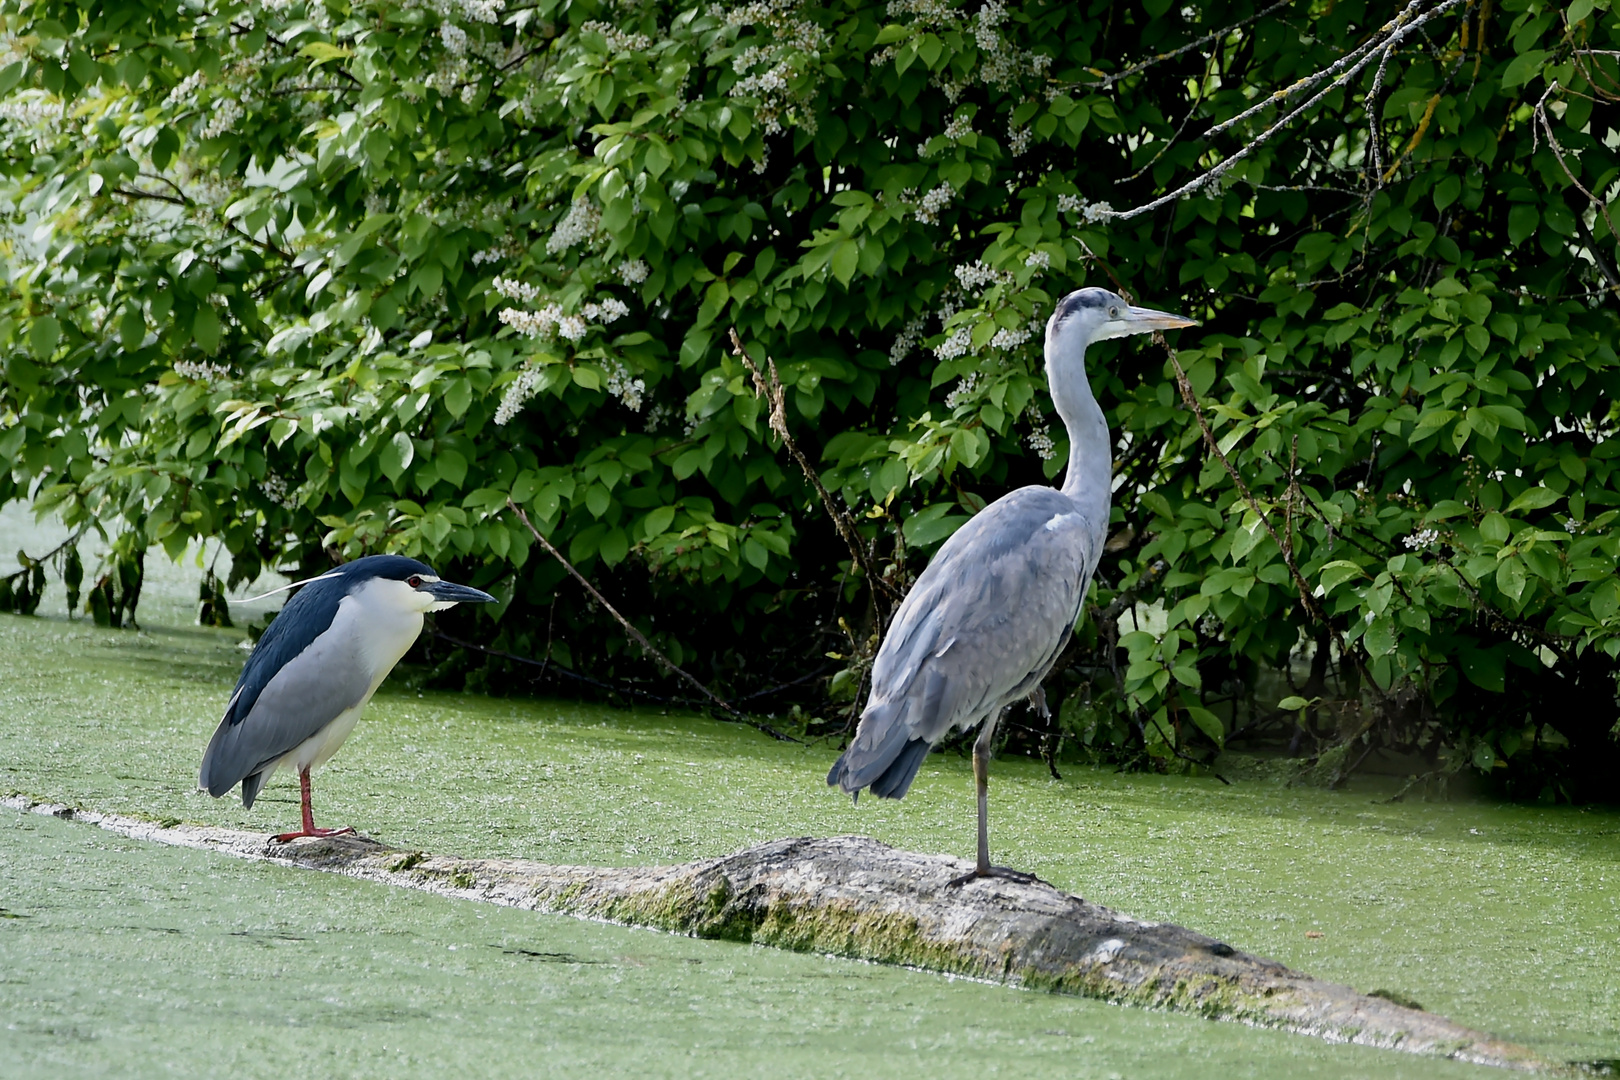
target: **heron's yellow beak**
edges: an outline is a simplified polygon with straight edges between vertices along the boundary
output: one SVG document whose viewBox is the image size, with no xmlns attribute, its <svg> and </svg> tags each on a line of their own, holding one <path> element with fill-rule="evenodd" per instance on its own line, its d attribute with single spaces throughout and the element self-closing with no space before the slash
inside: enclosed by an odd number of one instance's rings
<svg viewBox="0 0 1620 1080">
<path fill-rule="evenodd" d="M 1120 321 L 1129 325 L 1129 333 L 1141 333 L 1174 329 L 1200 325 L 1198 321 L 1162 311 L 1135 306 L 1131 306 L 1121 317 Z"/>
</svg>

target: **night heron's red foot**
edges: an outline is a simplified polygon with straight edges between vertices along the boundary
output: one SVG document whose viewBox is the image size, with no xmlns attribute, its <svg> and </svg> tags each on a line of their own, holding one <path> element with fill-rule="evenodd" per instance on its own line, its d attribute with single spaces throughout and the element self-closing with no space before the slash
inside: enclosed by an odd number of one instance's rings
<svg viewBox="0 0 1620 1080">
<path fill-rule="evenodd" d="M 279 843 L 286 843 L 299 838 L 322 838 L 355 833 L 354 827 L 345 827 L 333 829 L 310 827 L 299 831 L 289 832 L 277 835 L 274 840 Z"/>
<path fill-rule="evenodd" d="M 973 880 L 984 878 L 998 878 L 1024 884 L 1036 883 L 1041 881 L 1035 874 L 1013 870 L 1009 868 L 992 866 L 986 869 L 976 869 L 952 879 L 946 884 L 947 888 L 959 887 Z"/>
</svg>

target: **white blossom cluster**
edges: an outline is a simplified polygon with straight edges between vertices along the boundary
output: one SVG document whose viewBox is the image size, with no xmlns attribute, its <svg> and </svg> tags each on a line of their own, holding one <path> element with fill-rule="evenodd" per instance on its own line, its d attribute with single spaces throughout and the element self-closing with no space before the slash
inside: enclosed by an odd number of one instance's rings
<svg viewBox="0 0 1620 1080">
<path fill-rule="evenodd" d="M 980 259 L 954 268 L 954 274 L 963 289 L 975 295 L 980 294 L 991 286 L 1011 284 L 1014 280 L 1011 273 L 992 268 Z"/>
<path fill-rule="evenodd" d="M 496 276 L 492 283 L 492 287 L 497 293 L 506 298 L 520 303 L 533 304 L 540 294 L 539 287 L 512 279 Z"/>
<path fill-rule="evenodd" d="M 274 473 L 268 473 L 259 486 L 261 492 L 272 502 L 288 510 L 294 509 L 297 505 L 290 485 L 284 477 Z"/>
<path fill-rule="evenodd" d="M 918 221 L 926 225 L 937 224 L 939 216 L 955 197 L 955 189 L 948 183 L 942 183 L 924 195 L 914 211 Z"/>
<path fill-rule="evenodd" d="M 402 6 L 427 8 L 443 18 L 462 17 L 487 24 L 496 24 L 505 6 L 505 0 L 424 0 L 409 0 Z"/>
<path fill-rule="evenodd" d="M 590 242 L 600 228 L 600 211 L 584 196 L 574 201 L 547 241 L 547 253 L 556 255 L 574 246 Z"/>
<path fill-rule="evenodd" d="M 10 32 L 0 29 L 0 68 L 8 66 L 14 62 L 25 61 L 30 57 L 29 45 Z"/>
<path fill-rule="evenodd" d="M 1425 528 L 1403 538 L 1402 542 L 1410 550 L 1420 550 L 1432 547 L 1439 542 L 1439 534 L 1437 530 L 1430 528 Z"/>
<path fill-rule="evenodd" d="M 615 53 L 629 52 L 633 53 L 644 52 L 650 49 L 652 42 L 648 36 L 638 33 L 627 33 L 610 24 L 599 21 L 590 21 L 581 25 L 580 32 L 594 32 L 599 34 L 605 39 L 610 52 Z"/>
<path fill-rule="evenodd" d="M 955 141 L 973 133 L 972 118 L 966 113 L 962 113 L 953 117 L 944 130 L 944 135 L 951 140 Z"/>
<path fill-rule="evenodd" d="M 539 380 L 542 373 L 541 369 L 531 364 L 520 370 L 515 380 L 509 384 L 497 409 L 494 420 L 497 426 L 504 426 L 512 420 L 528 401 L 537 392 Z"/>
<path fill-rule="evenodd" d="M 364 200 L 364 206 L 367 216 L 389 212 L 391 201 L 389 196 L 386 192 L 379 190 L 373 190 L 366 194 Z"/>
<path fill-rule="evenodd" d="M 468 44 L 468 36 L 466 32 L 452 22 L 446 21 L 440 26 L 440 36 L 446 50 L 453 57 L 462 57 L 466 55 Z"/>
<path fill-rule="evenodd" d="M 165 98 L 162 104 L 163 109 L 170 110 L 189 104 L 194 104 L 196 91 L 204 84 L 205 76 L 202 70 L 198 69 L 176 84 Z"/>
<path fill-rule="evenodd" d="M 477 266 L 487 263 L 493 263 L 518 257 L 522 254 L 523 246 L 509 234 L 498 240 L 488 248 L 475 252 L 471 257 L 472 263 Z"/>
<path fill-rule="evenodd" d="M 1028 127 L 1013 127 L 1009 125 L 1008 138 L 1009 149 L 1013 156 L 1018 157 L 1027 152 L 1032 140 L 1032 130 Z"/>
<path fill-rule="evenodd" d="M 206 362 L 178 360 L 173 363 L 173 370 L 179 377 L 210 383 L 220 381 L 230 377 L 231 373 L 229 366 Z"/>
<path fill-rule="evenodd" d="M 1032 426 L 1032 430 L 1026 438 L 1027 445 L 1044 461 L 1052 460 L 1056 455 L 1055 446 L 1050 434 L 1050 430 L 1044 419 L 1037 418 Z"/>
<path fill-rule="evenodd" d="M 900 18 L 908 15 L 913 16 L 916 24 L 926 27 L 943 27 L 955 20 L 957 13 L 953 7 L 941 0 L 890 0 L 886 8 L 887 14 L 892 18 Z"/>
<path fill-rule="evenodd" d="M 525 311 L 513 308 L 504 308 L 497 314 L 500 321 L 525 336 L 533 338 L 547 338 L 556 333 L 564 316 L 559 305 L 551 304 L 539 311 Z"/>
<path fill-rule="evenodd" d="M 602 360 L 602 366 L 608 378 L 607 389 L 610 394 L 618 398 L 630 411 L 639 412 L 642 408 L 646 387 L 643 379 L 634 376 L 622 361 L 611 357 Z"/>
<path fill-rule="evenodd" d="M 498 314 L 498 319 L 519 333 L 532 338 L 549 338 L 553 333 L 575 343 L 581 340 L 593 322 L 606 325 L 628 314 L 629 308 L 624 302 L 614 297 L 608 297 L 599 302 L 587 303 L 578 314 L 565 314 L 558 304 L 549 304 L 538 311 L 525 311 L 514 308 L 503 308 Z M 538 296 L 538 289 L 503 278 L 497 278 L 495 288 L 505 296 L 531 304 Z"/>
<path fill-rule="evenodd" d="M 935 356 L 942 361 L 950 361 L 971 352 L 971 332 L 969 328 L 963 327 L 957 330 L 945 341 L 933 349 Z"/>
<path fill-rule="evenodd" d="M 987 52 L 998 52 L 1002 46 L 1000 36 L 995 28 L 1006 18 L 1006 7 L 998 0 L 986 0 L 976 17 L 975 39 L 979 48 Z"/>
<path fill-rule="evenodd" d="M 998 329 L 988 344 L 993 348 L 1004 350 L 1014 348 L 1026 342 L 1031 338 L 1033 331 L 1030 327 L 1015 329 L 1003 327 Z"/>
<path fill-rule="evenodd" d="M 62 113 L 62 104 L 46 96 L 43 91 L 22 91 L 4 101 L 0 101 L 0 118 L 26 127 L 45 126 L 60 118 Z"/>
<path fill-rule="evenodd" d="M 926 321 L 926 316 L 918 316 L 906 324 L 894 341 L 889 352 L 889 361 L 891 366 L 896 366 L 915 350 L 921 338 Z"/>
<path fill-rule="evenodd" d="M 617 269 L 617 273 L 621 281 L 627 286 L 634 286 L 640 284 L 646 280 L 650 274 L 650 266 L 642 259 L 633 259 L 621 263 Z"/>
<path fill-rule="evenodd" d="M 244 114 L 243 105 L 233 97 L 227 96 L 213 99 L 207 121 L 200 130 L 199 137 L 205 140 L 217 137 L 233 129 L 236 123 Z"/>
<path fill-rule="evenodd" d="M 644 432 L 651 435 L 667 424 L 673 415 L 673 411 L 666 403 L 655 403 L 647 412 L 644 423 Z"/>
<path fill-rule="evenodd" d="M 827 34 L 816 22 L 800 15 L 800 0 L 760 0 L 723 13 L 728 27 L 751 26 L 766 33 L 763 42 L 746 47 L 733 58 L 733 68 L 742 77 L 728 90 L 728 96 L 755 100 L 755 116 L 767 135 L 782 132 L 785 120 L 790 119 L 811 134 L 816 130 L 814 110 L 803 107 L 814 99 L 822 80 L 819 64 L 803 64 L 806 58 L 814 59 L 826 45 Z M 795 93 L 792 83 L 802 74 L 808 74 Z"/>
<path fill-rule="evenodd" d="M 948 408 L 954 409 L 976 390 L 981 380 L 981 373 L 974 371 L 963 377 L 955 388 L 947 395 L 945 403 Z"/>
<path fill-rule="evenodd" d="M 966 82 L 960 81 L 946 73 L 938 73 L 930 78 L 930 84 L 941 90 L 951 105 L 955 105 L 968 86 Z"/>
<path fill-rule="evenodd" d="M 1086 223 L 1095 223 L 1106 220 L 1113 212 L 1111 205 L 1102 201 L 1092 202 L 1079 195 L 1065 193 L 1058 196 L 1058 210 L 1063 213 L 1078 213 Z"/>
<path fill-rule="evenodd" d="M 1036 268 L 1039 272 L 1050 269 L 1051 261 L 1050 253 L 1042 250 L 1031 250 L 1025 259 L 1024 266 Z"/>
<path fill-rule="evenodd" d="M 629 313 L 629 308 L 624 302 L 615 297 L 604 298 L 600 303 L 593 302 L 587 303 L 581 310 L 582 317 L 591 322 L 598 322 L 605 325 L 613 322 Z"/>
</svg>

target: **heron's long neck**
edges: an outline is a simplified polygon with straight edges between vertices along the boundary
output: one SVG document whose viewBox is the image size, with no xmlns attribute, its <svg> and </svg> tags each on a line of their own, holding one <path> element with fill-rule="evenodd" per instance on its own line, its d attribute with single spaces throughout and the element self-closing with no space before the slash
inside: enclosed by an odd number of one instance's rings
<svg viewBox="0 0 1620 1080">
<path fill-rule="evenodd" d="M 1111 501 L 1112 444 L 1103 411 L 1094 396 L 1085 373 L 1082 354 L 1071 363 L 1049 367 L 1049 385 L 1057 410 L 1067 429 L 1070 445 L 1069 463 L 1061 491 L 1085 511 L 1098 535 L 1106 535 Z"/>
</svg>

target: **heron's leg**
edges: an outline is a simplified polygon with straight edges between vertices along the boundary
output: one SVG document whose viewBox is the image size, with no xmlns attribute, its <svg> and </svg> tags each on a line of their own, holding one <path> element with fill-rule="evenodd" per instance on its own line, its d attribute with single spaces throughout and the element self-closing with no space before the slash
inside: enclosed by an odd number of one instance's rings
<svg viewBox="0 0 1620 1080">
<path fill-rule="evenodd" d="M 995 732 L 1001 717 L 1005 713 L 1005 708 L 991 715 L 986 721 L 973 747 L 973 765 L 976 784 L 978 819 L 978 840 L 975 870 L 949 882 L 947 887 L 961 885 L 976 878 L 999 877 L 1021 882 L 1031 882 L 1039 880 L 1035 875 L 990 865 L 988 838 L 988 768 Z"/>
<path fill-rule="evenodd" d="M 977 856 L 975 876 L 988 876 L 991 870 L 988 840 L 988 768 L 994 737 L 1003 709 L 995 712 L 986 720 L 974 745 L 972 757 L 976 786 L 978 819 Z"/>
<path fill-rule="evenodd" d="M 300 782 L 302 831 L 283 833 L 275 837 L 275 841 L 284 843 L 297 838 L 308 837 L 320 838 L 351 833 L 355 831 L 352 827 L 344 827 L 336 829 L 326 829 L 318 828 L 314 825 L 311 796 L 311 784 L 309 771 L 303 768 L 299 773 Z"/>
</svg>

